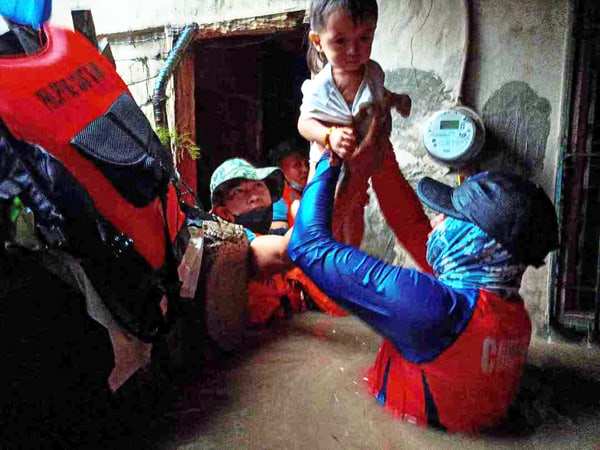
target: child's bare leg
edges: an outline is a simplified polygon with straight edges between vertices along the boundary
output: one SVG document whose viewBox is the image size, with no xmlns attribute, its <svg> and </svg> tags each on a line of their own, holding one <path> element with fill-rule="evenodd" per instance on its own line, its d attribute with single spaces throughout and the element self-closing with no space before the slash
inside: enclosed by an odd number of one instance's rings
<svg viewBox="0 0 600 450">
<path fill-rule="evenodd" d="M 431 273 L 431 270 L 426 259 L 426 244 L 431 227 L 420 202 L 413 189 L 402 174 L 398 166 L 391 143 L 388 140 L 381 169 L 374 172 L 372 179 L 372 184 L 380 205 L 382 213 L 398 240 L 409 253 L 422 270 Z"/>
</svg>

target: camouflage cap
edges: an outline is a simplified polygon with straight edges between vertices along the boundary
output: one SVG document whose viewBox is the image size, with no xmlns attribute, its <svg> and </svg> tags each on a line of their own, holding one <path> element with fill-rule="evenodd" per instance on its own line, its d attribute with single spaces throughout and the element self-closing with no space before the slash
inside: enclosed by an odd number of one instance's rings
<svg viewBox="0 0 600 450">
<path fill-rule="evenodd" d="M 227 160 L 215 169 L 211 177 L 210 186 L 211 202 L 214 207 L 220 203 L 219 197 L 219 193 L 225 188 L 227 183 L 236 180 L 241 180 L 264 181 L 266 184 L 271 194 L 272 201 L 275 202 L 281 198 L 283 192 L 284 182 L 284 176 L 282 171 L 277 167 L 270 167 L 258 168 L 254 166 L 249 162 L 241 158 L 233 158 Z"/>
</svg>

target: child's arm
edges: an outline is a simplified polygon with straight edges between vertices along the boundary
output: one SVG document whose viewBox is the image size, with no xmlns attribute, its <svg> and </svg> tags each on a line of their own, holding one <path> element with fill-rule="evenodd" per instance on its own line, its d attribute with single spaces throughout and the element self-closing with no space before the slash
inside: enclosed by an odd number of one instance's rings
<svg viewBox="0 0 600 450">
<path fill-rule="evenodd" d="M 331 126 L 320 121 L 314 118 L 301 115 L 298 121 L 298 131 L 305 139 L 311 142 L 316 142 L 323 150 L 328 147 L 336 154 L 343 159 L 351 157 L 356 149 L 356 136 L 353 128 L 348 126 Z"/>
</svg>

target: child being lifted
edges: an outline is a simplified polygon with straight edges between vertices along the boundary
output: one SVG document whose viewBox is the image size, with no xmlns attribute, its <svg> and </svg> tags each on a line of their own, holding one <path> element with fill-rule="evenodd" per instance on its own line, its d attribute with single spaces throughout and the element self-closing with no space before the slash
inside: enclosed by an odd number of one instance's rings
<svg viewBox="0 0 600 450">
<path fill-rule="evenodd" d="M 423 270 L 429 270 L 425 255 L 427 236 L 431 228 L 415 193 L 400 171 L 389 138 L 391 127 L 390 106 L 394 106 L 404 118 L 410 116 L 411 97 L 392 93 L 384 88 L 384 74 L 379 64 L 370 59 L 372 45 L 378 17 L 377 0 L 311 0 L 309 43 L 307 58 L 309 69 L 317 76 L 304 82 L 302 88 L 303 97 L 298 124 L 299 133 L 312 143 L 310 154 L 311 178 L 317 162 L 325 152 L 329 151 L 344 160 L 343 178 L 338 187 L 334 209 L 333 232 L 337 239 L 355 246 L 360 245 L 364 232 L 364 209 L 368 200 L 367 190 L 370 177 L 384 217 L 399 241 Z M 374 118 L 382 121 L 381 127 L 372 127 L 380 132 L 376 138 L 367 140 L 377 144 L 360 146 Z"/>
</svg>

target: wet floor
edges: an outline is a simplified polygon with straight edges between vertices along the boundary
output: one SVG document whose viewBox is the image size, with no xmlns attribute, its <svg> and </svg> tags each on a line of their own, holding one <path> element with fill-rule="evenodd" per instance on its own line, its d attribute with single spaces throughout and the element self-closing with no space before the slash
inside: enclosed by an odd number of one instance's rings
<svg viewBox="0 0 600 450">
<path fill-rule="evenodd" d="M 162 429 L 161 448 L 198 449 L 485 449 L 600 449 L 600 354 L 598 350 L 534 341 L 530 353 L 530 362 L 525 371 L 522 391 L 507 421 L 502 426 L 478 436 L 452 435 L 411 425 L 391 416 L 367 393 L 363 376 L 376 354 L 381 338 L 353 317 L 333 318 L 314 311 L 260 330 L 254 330 L 245 338 L 243 346 L 234 353 L 214 360 L 177 387 L 172 411 L 168 412 L 170 426 Z"/>
</svg>

